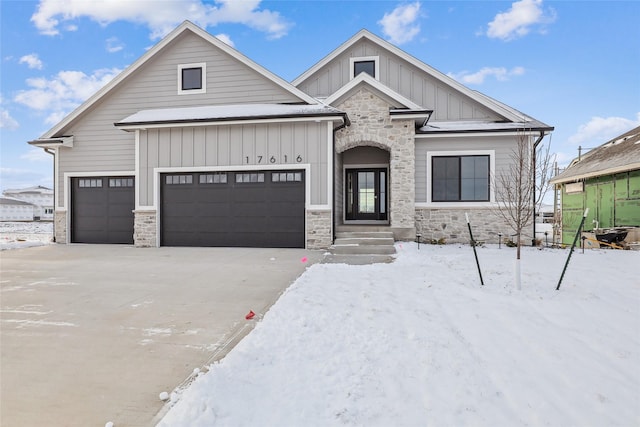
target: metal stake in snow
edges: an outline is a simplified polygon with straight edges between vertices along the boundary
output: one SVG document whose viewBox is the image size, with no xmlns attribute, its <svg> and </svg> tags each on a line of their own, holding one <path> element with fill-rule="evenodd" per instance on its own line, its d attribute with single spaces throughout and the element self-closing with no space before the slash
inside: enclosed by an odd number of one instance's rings
<svg viewBox="0 0 640 427">
<path fill-rule="evenodd" d="M 465 216 L 468 227 L 469 232 L 471 241 L 471 245 L 473 248 L 475 258 L 479 274 L 481 285 L 484 286 L 483 279 L 479 262 L 476 250 L 476 243 L 473 237 L 472 230 L 470 224 L 469 218 L 467 213 L 465 213 Z"/>
<path fill-rule="evenodd" d="M 556 289 L 559 290 L 562 281 L 569 263 L 570 259 L 575 247 L 581 232 L 583 226 L 589 211 L 589 208 L 586 208 L 582 219 L 580 224 L 578 228 L 574 239 L 568 256 Z"/>
</svg>

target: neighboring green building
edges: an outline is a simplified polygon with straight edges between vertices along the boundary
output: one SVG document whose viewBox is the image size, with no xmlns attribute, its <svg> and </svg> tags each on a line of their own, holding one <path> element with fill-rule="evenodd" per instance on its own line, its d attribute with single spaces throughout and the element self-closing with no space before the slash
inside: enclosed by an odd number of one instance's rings
<svg viewBox="0 0 640 427">
<path fill-rule="evenodd" d="M 590 208 L 583 229 L 589 231 L 597 228 L 604 229 L 619 227 L 640 227 L 640 127 L 637 127 L 607 142 L 572 161 L 566 169 L 551 180 L 551 184 L 561 188 L 562 243 L 571 244 L 581 221 L 585 208 Z"/>
</svg>

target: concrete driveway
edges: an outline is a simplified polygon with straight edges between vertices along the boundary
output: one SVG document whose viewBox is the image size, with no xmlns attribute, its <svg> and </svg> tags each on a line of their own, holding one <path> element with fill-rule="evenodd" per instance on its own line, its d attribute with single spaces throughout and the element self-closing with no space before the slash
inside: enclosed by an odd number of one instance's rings
<svg viewBox="0 0 640 427">
<path fill-rule="evenodd" d="M 289 249 L 207 248 L 156 248 L 144 249 L 112 245 L 54 245 L 0 252 L 0 333 L 0 425 L 5 426 L 103 426 L 111 420 L 116 427 L 153 425 L 164 405 L 158 396 L 161 391 L 170 392 L 188 378 L 194 370 L 222 357 L 245 335 L 291 283 L 311 264 L 322 259 L 323 252 Z M 256 313 L 256 320 L 244 320 L 250 309 Z"/>
</svg>

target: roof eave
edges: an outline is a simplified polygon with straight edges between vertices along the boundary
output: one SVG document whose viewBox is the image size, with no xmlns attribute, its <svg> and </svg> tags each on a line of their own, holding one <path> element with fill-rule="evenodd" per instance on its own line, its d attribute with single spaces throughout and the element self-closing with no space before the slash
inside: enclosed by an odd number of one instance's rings
<svg viewBox="0 0 640 427">
<path fill-rule="evenodd" d="M 173 125 L 184 127 L 192 125 L 199 126 L 210 124 L 253 121 L 284 121 L 294 119 L 306 119 L 309 121 L 320 120 L 329 121 L 336 119 L 348 124 L 348 118 L 346 113 L 326 112 L 328 113 L 302 114 L 290 114 L 274 116 L 273 115 L 245 116 L 214 118 L 165 120 L 130 122 L 117 122 L 113 125 L 123 130 L 133 130 L 146 128 L 163 127 L 169 127 Z"/>
<path fill-rule="evenodd" d="M 552 184 L 560 184 L 588 179 L 606 175 L 610 175 L 620 173 L 636 170 L 640 170 L 640 162 L 624 165 L 618 166 L 595 171 L 563 176 L 563 174 L 561 174 L 556 177 L 552 178 L 549 182 Z"/>
</svg>

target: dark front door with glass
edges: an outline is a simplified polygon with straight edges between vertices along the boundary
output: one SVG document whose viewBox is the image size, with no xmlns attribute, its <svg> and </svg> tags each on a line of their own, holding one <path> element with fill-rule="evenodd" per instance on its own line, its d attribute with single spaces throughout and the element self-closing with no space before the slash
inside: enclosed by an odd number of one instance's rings
<svg viewBox="0 0 640 427">
<path fill-rule="evenodd" d="M 345 208 L 345 220 L 351 220 L 374 221 L 386 221 L 388 217 L 387 176 L 387 169 L 346 169 Z"/>
</svg>

